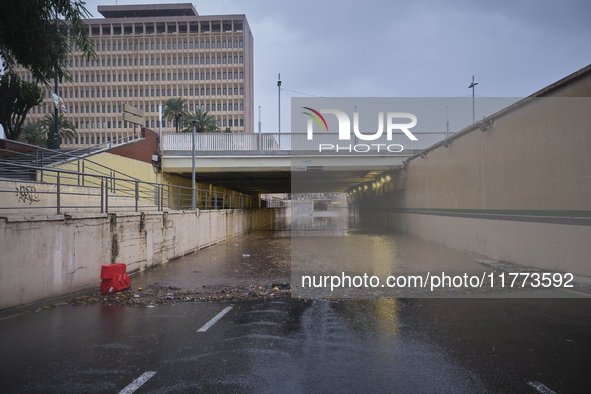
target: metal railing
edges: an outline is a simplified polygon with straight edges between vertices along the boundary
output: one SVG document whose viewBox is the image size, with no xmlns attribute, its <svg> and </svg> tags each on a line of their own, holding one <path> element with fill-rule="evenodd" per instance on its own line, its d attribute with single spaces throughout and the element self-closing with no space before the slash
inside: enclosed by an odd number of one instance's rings
<svg viewBox="0 0 591 394">
<path fill-rule="evenodd" d="M 58 214 L 80 212 L 140 212 L 174 210 L 190 210 L 192 203 L 192 189 L 188 187 L 147 182 L 104 175 L 92 174 L 66 170 L 30 166 L 14 163 L 13 166 L 22 170 L 33 170 L 39 182 L 17 181 L 16 190 L 11 187 L 0 189 L 0 202 L 0 212 L 24 212 L 36 210 L 49 210 Z M 245 209 L 254 207 L 252 196 L 242 194 L 196 189 L 196 209 Z M 9 194 L 16 195 L 13 201 L 21 204 L 7 204 Z"/>
<path fill-rule="evenodd" d="M 365 145 L 379 144 L 385 147 L 392 144 L 398 144 L 409 150 L 421 150 L 439 142 L 445 138 L 446 132 L 415 132 L 418 141 L 411 141 L 405 134 L 394 133 L 391 140 L 387 140 L 387 135 L 382 135 L 379 139 L 367 141 L 352 135 L 351 140 L 338 140 L 338 133 L 315 133 L 312 140 L 307 140 L 307 133 L 286 133 L 238 134 L 212 133 L 196 133 L 196 151 L 308 151 L 318 151 L 319 144 L 330 144 L 342 147 L 352 145 L 367 144 Z M 163 135 L 163 147 L 165 151 L 190 151 L 192 147 L 192 133 L 175 133 Z"/>
<path fill-rule="evenodd" d="M 123 178 L 130 180 L 138 180 L 138 179 L 99 163 L 97 163 L 85 157 L 92 153 L 99 153 L 103 150 L 98 148 L 105 144 L 99 144 L 79 149 L 67 151 L 52 150 L 14 141 L 2 140 L 4 146 L 11 149 L 0 148 L 0 176 L 17 179 L 22 172 L 21 168 L 13 166 L 14 163 L 23 164 L 36 168 L 41 167 L 60 166 L 60 169 L 81 173 Z M 125 142 L 129 142 L 142 137 L 141 133 L 130 136 L 123 137 L 119 140 L 114 140 L 106 144 L 107 150 L 110 144 L 120 144 Z M 27 179 L 32 180 L 36 180 L 31 174 L 31 170 L 27 170 L 24 174 Z M 84 182 L 77 184 L 84 187 Z M 43 183 L 43 178 L 39 179 Z"/>
<path fill-rule="evenodd" d="M 143 132 L 123 137 L 106 142 L 92 145 L 81 148 L 64 150 L 56 149 L 54 150 L 28 144 L 18 141 L 6 140 L 2 140 L 3 145 L 9 145 L 13 149 L 0 149 L 0 158 L 4 156 L 9 156 L 12 154 L 19 154 L 28 157 L 34 165 L 43 167 L 44 166 L 79 159 L 83 157 L 102 150 L 111 148 L 113 146 L 130 142 L 144 137 Z"/>
</svg>

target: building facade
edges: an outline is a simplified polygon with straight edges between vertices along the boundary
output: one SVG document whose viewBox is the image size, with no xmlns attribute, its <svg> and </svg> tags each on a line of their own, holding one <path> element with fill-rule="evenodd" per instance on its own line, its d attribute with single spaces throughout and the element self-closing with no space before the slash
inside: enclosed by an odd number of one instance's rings
<svg viewBox="0 0 591 394">
<path fill-rule="evenodd" d="M 253 106 L 253 38 L 245 15 L 199 15 L 192 4 L 156 4 L 146 5 L 99 6 L 98 11 L 106 18 L 84 20 L 97 56 L 96 60 L 86 60 L 79 48 L 73 45 L 69 61 L 72 82 L 62 81 L 58 90 L 68 111 L 65 115 L 76 127 L 79 137 L 62 141 L 62 148 L 73 148 L 103 143 L 130 136 L 134 133 L 134 125 L 122 120 L 123 105 L 128 104 L 144 111 L 144 127 L 158 131 L 159 123 L 158 106 L 168 99 L 178 97 L 186 99 L 186 110 L 193 112 L 200 107 L 214 117 L 223 131 L 227 128 L 236 133 L 250 133 L 254 131 Z M 55 109 L 49 88 L 43 103 L 29 111 L 27 122 L 36 122 Z M 163 132 L 170 133 L 176 131 L 174 122 L 163 119 Z M 25 80 L 31 81 L 30 71 L 19 67 L 16 71 Z"/>
</svg>

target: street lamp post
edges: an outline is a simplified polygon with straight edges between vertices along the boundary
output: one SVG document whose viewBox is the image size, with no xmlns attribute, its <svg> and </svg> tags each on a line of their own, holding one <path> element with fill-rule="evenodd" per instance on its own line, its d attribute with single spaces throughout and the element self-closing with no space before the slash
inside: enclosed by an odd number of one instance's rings
<svg viewBox="0 0 591 394">
<path fill-rule="evenodd" d="M 259 106 L 258 109 L 258 119 L 259 117 L 258 124 L 258 150 L 262 150 L 261 131 L 261 106 Z"/>
<path fill-rule="evenodd" d="M 280 78 L 280 74 L 278 74 L 278 80 L 277 84 L 278 88 L 278 124 L 279 142 L 279 146 L 281 150 L 281 119 L 280 112 L 281 114 L 280 100 L 281 82 Z"/>
<path fill-rule="evenodd" d="M 192 200 L 191 209 L 194 210 L 196 209 L 196 200 L 195 179 L 195 156 L 196 134 L 196 120 L 192 121 L 193 125 L 192 138 Z"/>
<path fill-rule="evenodd" d="M 58 119 L 59 115 L 59 111 L 58 106 L 59 100 L 58 98 L 58 103 L 55 104 L 54 115 L 54 135 L 49 137 L 53 139 L 53 145 L 54 150 L 59 148 L 59 142 L 58 131 L 59 123 Z M 55 71 L 55 95 L 59 97 L 58 88 L 58 67 L 57 60 L 56 58 Z M 58 23 L 58 13 L 56 8 L 55 13 L 55 20 L 56 30 L 60 31 L 59 30 Z"/>
<path fill-rule="evenodd" d="M 475 123 L 475 86 L 479 83 L 475 82 L 474 81 L 474 74 L 472 77 L 472 82 L 469 86 L 468 88 L 472 88 L 472 95 L 473 113 L 473 123 Z"/>
</svg>

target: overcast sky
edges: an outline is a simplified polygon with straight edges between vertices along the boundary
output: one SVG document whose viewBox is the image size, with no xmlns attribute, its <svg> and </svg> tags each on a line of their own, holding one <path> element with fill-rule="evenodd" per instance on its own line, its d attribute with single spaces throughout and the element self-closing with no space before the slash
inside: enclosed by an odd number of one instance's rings
<svg viewBox="0 0 591 394">
<path fill-rule="evenodd" d="M 529 95 L 591 63 L 591 0 L 445 0 L 394 0 L 336 1 L 314 0 L 283 1 L 277 0 L 200 0 L 192 2 L 199 14 L 245 14 L 254 36 L 255 108 L 255 129 L 258 121 L 256 107 L 262 106 L 262 128 L 264 132 L 277 131 L 277 74 L 281 73 L 283 83 L 281 97 L 282 131 L 289 130 L 290 97 L 318 96 L 391 97 L 461 97 L 471 95 L 470 84 L 473 74 L 478 84 L 475 95 L 487 97 L 521 97 Z M 116 0 L 87 0 L 87 9 L 98 18 L 97 5 L 114 5 Z M 184 1 L 119 0 L 117 4 L 180 3 Z"/>
</svg>

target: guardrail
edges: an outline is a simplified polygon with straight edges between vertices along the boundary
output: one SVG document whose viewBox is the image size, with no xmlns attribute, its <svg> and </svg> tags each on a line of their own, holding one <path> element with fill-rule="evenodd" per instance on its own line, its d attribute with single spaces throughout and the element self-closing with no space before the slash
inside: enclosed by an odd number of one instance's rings
<svg viewBox="0 0 591 394">
<path fill-rule="evenodd" d="M 337 133 L 315 133 L 312 140 L 307 140 L 307 133 L 264 133 L 260 134 L 254 133 L 250 134 L 196 133 L 195 149 L 199 151 L 317 151 L 319 144 L 327 144 L 343 146 L 364 144 L 368 145 L 379 144 L 386 146 L 394 144 L 398 144 L 409 150 L 422 150 L 440 141 L 445 138 L 446 132 L 414 132 L 418 140 L 413 142 L 403 134 L 398 133 L 392 134 L 392 140 L 387 140 L 387 136 L 383 135 L 376 140 L 366 141 L 353 135 L 349 141 L 339 140 Z M 175 133 L 163 135 L 163 148 L 167 151 L 190 151 L 192 147 L 192 133 Z"/>
<path fill-rule="evenodd" d="M 15 194 L 18 200 L 26 203 L 15 206 L 6 203 L 0 204 L 0 212 L 21 212 L 45 210 L 53 211 L 57 214 L 79 212 L 98 212 L 102 213 L 176 210 L 190 210 L 192 203 L 192 188 L 147 182 L 102 175 L 82 173 L 74 171 L 29 166 L 18 164 L 12 164 L 22 170 L 34 170 L 36 179 L 41 182 L 20 181 L 7 179 L 5 183 L 14 182 L 21 185 L 14 188 L 0 188 L 0 201 L 7 202 L 6 193 Z M 253 207 L 253 200 L 251 196 L 240 194 L 196 189 L 196 209 L 244 209 Z"/>
</svg>

